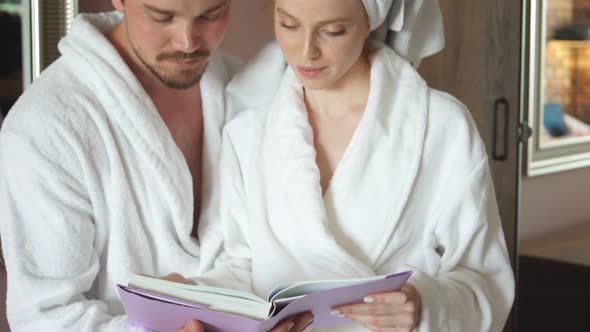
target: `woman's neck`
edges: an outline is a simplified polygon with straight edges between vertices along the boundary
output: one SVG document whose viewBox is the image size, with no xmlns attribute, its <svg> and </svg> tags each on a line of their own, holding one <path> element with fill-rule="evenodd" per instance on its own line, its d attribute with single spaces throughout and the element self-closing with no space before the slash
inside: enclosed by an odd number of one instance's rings
<svg viewBox="0 0 590 332">
<path fill-rule="evenodd" d="M 370 65 L 369 60 L 365 57 L 361 57 L 346 74 L 330 87 L 325 89 L 317 90 L 305 89 L 305 101 L 309 112 L 320 113 L 325 115 L 339 117 L 351 111 L 365 110 L 370 88 Z"/>
</svg>

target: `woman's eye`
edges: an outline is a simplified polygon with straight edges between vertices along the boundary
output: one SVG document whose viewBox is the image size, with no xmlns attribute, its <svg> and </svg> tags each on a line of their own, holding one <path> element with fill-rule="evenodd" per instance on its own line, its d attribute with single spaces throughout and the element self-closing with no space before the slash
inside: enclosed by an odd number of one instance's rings
<svg viewBox="0 0 590 332">
<path fill-rule="evenodd" d="M 295 25 L 290 25 L 283 22 L 280 22 L 280 26 L 288 30 L 296 30 L 297 28 L 297 26 Z"/>
<path fill-rule="evenodd" d="M 345 34 L 347 32 L 345 28 L 340 28 L 342 29 L 330 29 L 324 30 L 325 33 L 331 36 L 341 36 Z"/>
</svg>

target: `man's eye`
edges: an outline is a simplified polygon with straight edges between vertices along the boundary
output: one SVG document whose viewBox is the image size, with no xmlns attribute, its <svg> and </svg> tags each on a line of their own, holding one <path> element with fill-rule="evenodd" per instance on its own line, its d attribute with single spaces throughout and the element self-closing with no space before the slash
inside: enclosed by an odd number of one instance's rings
<svg viewBox="0 0 590 332">
<path fill-rule="evenodd" d="M 215 11 L 202 16 L 199 18 L 205 21 L 214 21 L 220 18 L 225 12 L 227 7 L 225 6 L 221 8 L 220 8 Z"/>
<path fill-rule="evenodd" d="M 173 17 L 174 16 L 160 16 L 156 17 L 152 17 L 153 20 L 159 23 L 166 23 L 172 21 Z"/>
<path fill-rule="evenodd" d="M 201 16 L 201 19 L 205 21 L 213 21 L 217 20 L 220 16 L 221 15 L 208 15 L 204 16 Z"/>
<path fill-rule="evenodd" d="M 221 12 L 215 12 L 210 14 L 201 16 L 200 19 L 204 20 L 205 21 L 214 21 L 221 17 Z"/>
</svg>

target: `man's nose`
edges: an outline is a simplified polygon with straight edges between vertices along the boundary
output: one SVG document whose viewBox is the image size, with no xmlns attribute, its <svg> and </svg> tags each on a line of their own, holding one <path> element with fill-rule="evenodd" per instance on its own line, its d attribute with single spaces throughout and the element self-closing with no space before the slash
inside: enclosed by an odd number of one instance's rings
<svg viewBox="0 0 590 332">
<path fill-rule="evenodd" d="M 183 52 L 189 54 L 194 52 L 199 49 L 202 43 L 202 39 L 200 31 L 198 25 L 191 22 L 181 25 L 176 33 L 175 40 L 178 48 Z"/>
</svg>

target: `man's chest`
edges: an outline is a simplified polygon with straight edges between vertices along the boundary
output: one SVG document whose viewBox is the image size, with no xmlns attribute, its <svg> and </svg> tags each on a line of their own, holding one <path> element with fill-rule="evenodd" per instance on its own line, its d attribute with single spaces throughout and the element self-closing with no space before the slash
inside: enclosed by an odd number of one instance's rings
<svg viewBox="0 0 590 332">
<path fill-rule="evenodd" d="M 162 117 L 167 126 L 174 141 L 179 149 L 182 153 L 191 172 L 194 183 L 200 177 L 203 139 L 203 123 L 202 112 L 196 110 L 192 112 L 171 112 L 167 114 L 162 114 Z"/>
</svg>

